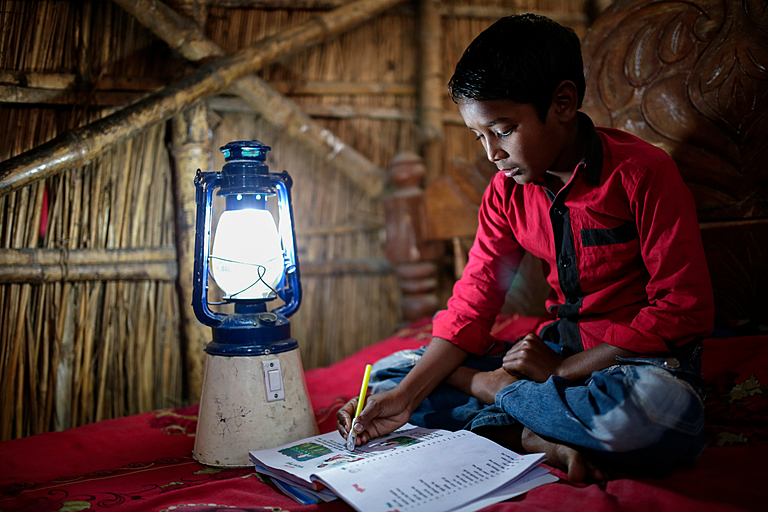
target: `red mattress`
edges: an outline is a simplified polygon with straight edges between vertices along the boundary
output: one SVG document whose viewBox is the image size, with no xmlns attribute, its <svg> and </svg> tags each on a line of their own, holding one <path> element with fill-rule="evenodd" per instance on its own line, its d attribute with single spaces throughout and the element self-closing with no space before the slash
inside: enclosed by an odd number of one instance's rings
<svg viewBox="0 0 768 512">
<path fill-rule="evenodd" d="M 263 481 L 251 469 L 220 469 L 203 466 L 190 458 L 195 434 L 197 406 L 193 406 L 109 420 L 69 430 L 0 443 L 0 511 L 77 511 L 81 510 L 210 512 L 214 510 L 275 511 L 352 511 L 343 501 L 301 506 Z M 662 479 L 623 478 L 601 485 L 575 485 L 563 480 L 534 489 L 521 497 L 486 508 L 490 511 L 614 511 L 691 512 L 768 510 L 768 492 L 759 481 L 768 470 L 768 389 L 761 383 L 768 382 L 768 335 L 705 340 L 704 373 L 708 384 L 707 411 L 707 432 L 710 445 L 696 465 Z M 429 341 L 431 324 L 423 320 L 399 331 L 392 337 L 359 352 L 330 367 L 307 371 L 306 376 L 312 402 L 322 433 L 335 429 L 335 411 L 359 390 L 359 379 L 365 365 L 399 349 L 419 346 Z M 531 329 L 536 320 L 525 318 L 505 318 L 496 325 L 497 336 L 511 340 Z"/>
</svg>

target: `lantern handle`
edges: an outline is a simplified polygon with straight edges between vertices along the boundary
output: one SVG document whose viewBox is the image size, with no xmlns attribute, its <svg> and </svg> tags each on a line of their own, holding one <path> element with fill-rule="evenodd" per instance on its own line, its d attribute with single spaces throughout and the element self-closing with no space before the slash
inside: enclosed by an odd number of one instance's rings
<svg viewBox="0 0 768 512">
<path fill-rule="evenodd" d="M 283 242 L 284 265 L 285 271 L 279 288 L 283 293 L 279 295 L 285 304 L 274 309 L 273 312 L 288 317 L 295 313 L 301 302 L 302 294 L 298 256 L 295 249 L 297 245 L 293 223 L 294 218 L 290 191 L 293 182 L 289 174 L 285 170 L 281 173 L 272 173 L 268 176 L 277 191 L 279 215 L 279 229 L 280 237 Z M 289 286 L 285 287 L 287 281 Z"/>
</svg>

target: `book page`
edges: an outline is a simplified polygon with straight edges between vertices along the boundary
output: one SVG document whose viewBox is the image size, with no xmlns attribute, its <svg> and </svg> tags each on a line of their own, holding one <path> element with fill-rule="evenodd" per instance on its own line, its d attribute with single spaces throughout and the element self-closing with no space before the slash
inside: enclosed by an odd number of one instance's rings
<svg viewBox="0 0 768 512">
<path fill-rule="evenodd" d="M 337 431 L 311 437 L 275 448 L 249 452 L 250 460 L 257 466 L 262 466 L 257 471 L 306 486 L 314 487 L 312 475 L 322 475 L 324 471 L 340 466 L 356 463 L 367 459 L 379 457 L 383 454 L 433 439 L 437 439 L 452 433 L 442 430 L 422 428 L 407 424 L 391 434 L 375 439 L 351 452 L 346 449 L 344 440 Z"/>
<path fill-rule="evenodd" d="M 449 512 L 475 512 L 496 503 L 510 499 L 525 493 L 539 486 L 555 482 L 559 479 L 541 466 L 536 466 L 525 474 L 507 485 L 471 502 L 458 508 L 453 509 Z"/>
<path fill-rule="evenodd" d="M 459 431 L 383 453 L 377 457 L 337 467 L 316 477 L 360 512 L 390 512 L 394 511 L 443 512 L 460 508 L 467 504 L 489 495 L 525 474 L 543 460 L 543 454 L 519 455 L 487 439 L 467 431 Z"/>
</svg>

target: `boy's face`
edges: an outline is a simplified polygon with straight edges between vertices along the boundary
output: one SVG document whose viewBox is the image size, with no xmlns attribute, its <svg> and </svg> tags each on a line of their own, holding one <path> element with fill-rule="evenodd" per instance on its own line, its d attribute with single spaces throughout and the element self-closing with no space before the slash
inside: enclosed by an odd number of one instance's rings
<svg viewBox="0 0 768 512">
<path fill-rule="evenodd" d="M 555 112 L 555 104 L 551 107 L 545 123 L 541 121 L 535 108 L 531 104 L 519 103 L 509 100 L 475 100 L 465 99 L 458 103 L 459 110 L 468 128 L 474 132 L 482 143 L 488 158 L 500 170 L 520 184 L 537 182 L 544 184 L 544 173 L 572 172 L 574 170 L 562 155 L 567 144 L 567 133 Z"/>
</svg>

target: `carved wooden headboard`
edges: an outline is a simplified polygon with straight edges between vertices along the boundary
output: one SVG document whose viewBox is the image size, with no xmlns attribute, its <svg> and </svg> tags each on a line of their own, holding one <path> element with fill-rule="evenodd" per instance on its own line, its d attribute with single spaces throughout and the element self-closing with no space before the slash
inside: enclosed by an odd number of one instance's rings
<svg viewBox="0 0 768 512">
<path fill-rule="evenodd" d="M 583 108 L 598 126 L 621 128 L 665 149 L 675 159 L 688 186 L 694 194 L 716 298 L 716 316 L 729 322 L 768 323 L 768 214 L 768 12 L 765 0 L 703 0 L 685 1 L 619 0 L 600 16 L 582 40 L 587 90 Z M 493 171 L 482 163 L 452 162 L 447 173 L 421 190 L 417 185 L 421 171 L 416 156 L 404 156 L 393 163 L 393 179 L 400 190 L 387 201 L 389 256 L 398 268 L 403 286 L 405 318 L 415 318 L 436 306 L 433 272 L 441 241 L 473 236 L 480 197 Z M 409 216 L 404 223 L 401 215 L 407 210 Z"/>
<path fill-rule="evenodd" d="M 591 29 L 583 44 L 588 95 L 585 99 L 584 111 L 591 115 L 596 124 L 623 129 L 665 149 L 677 162 L 684 179 L 694 195 L 716 296 L 717 313 L 720 318 L 766 320 L 768 300 L 764 291 L 768 282 L 768 150 L 768 16 L 765 1 L 737 0 L 653 1 L 619 1 L 599 18 Z"/>
</svg>

